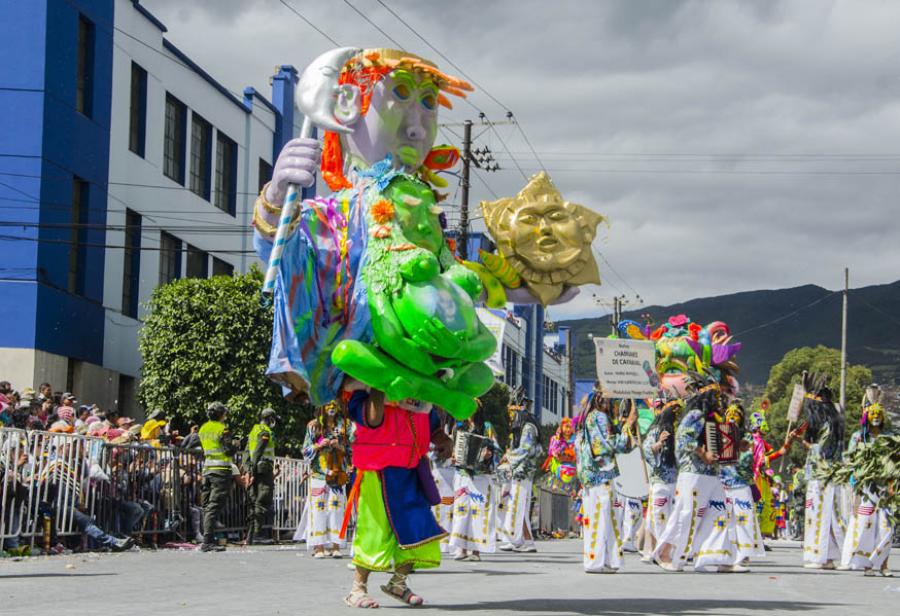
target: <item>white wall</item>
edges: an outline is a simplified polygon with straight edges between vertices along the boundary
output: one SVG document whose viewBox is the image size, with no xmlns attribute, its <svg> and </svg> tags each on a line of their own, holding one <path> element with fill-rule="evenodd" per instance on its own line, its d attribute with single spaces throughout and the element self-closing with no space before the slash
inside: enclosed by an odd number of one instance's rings
<svg viewBox="0 0 900 616">
<path fill-rule="evenodd" d="M 252 249 L 251 215 L 258 182 L 258 162 L 261 157 L 271 164 L 275 114 L 257 100 L 250 113 L 221 92 L 171 52 L 163 46 L 163 33 L 133 7 L 131 0 L 116 0 L 115 13 L 116 31 L 114 48 L 110 148 L 108 226 L 124 225 L 126 207 L 142 215 L 141 248 L 158 248 L 162 229 L 203 251 L 235 251 L 209 254 L 231 264 L 236 272 L 245 272 L 256 259 L 254 255 L 238 252 Z M 141 322 L 122 314 L 123 250 L 110 248 L 105 256 L 104 302 L 106 313 L 103 367 L 132 376 L 139 377 L 141 361 L 136 342 Z M 166 92 L 172 94 L 188 107 L 185 156 L 185 187 L 163 175 L 163 148 Z M 191 124 L 194 111 L 213 125 L 212 150 L 211 196 L 209 201 L 189 191 Z M 224 132 L 238 146 L 236 215 L 232 216 L 214 206 L 216 137 L 218 131 Z M 130 85 L 132 60 L 148 72 L 145 154 L 143 158 L 129 150 Z M 140 256 L 138 320 L 145 316 L 144 304 L 158 285 L 161 253 L 156 250 L 142 250 Z M 107 245 L 124 246 L 125 234 L 120 230 L 107 232 Z M 176 27 L 166 37 L 178 47 L 178 40 L 191 36 L 190 32 L 179 32 Z M 186 266 L 186 254 L 181 254 L 182 275 Z M 123 31 L 145 43 L 140 43 L 125 35 Z M 212 273 L 212 258 L 208 270 Z"/>
</svg>

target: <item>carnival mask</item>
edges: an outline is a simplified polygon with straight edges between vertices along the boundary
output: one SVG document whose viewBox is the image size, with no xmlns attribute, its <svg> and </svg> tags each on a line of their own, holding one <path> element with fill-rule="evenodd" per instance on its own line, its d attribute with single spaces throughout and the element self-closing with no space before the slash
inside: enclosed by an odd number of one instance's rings
<svg viewBox="0 0 900 616">
<path fill-rule="evenodd" d="M 481 204 L 488 230 L 496 242 L 501 255 L 522 279 L 532 294 L 545 305 L 559 297 L 567 287 L 600 282 L 598 269 L 591 247 L 597 227 L 604 217 L 586 207 L 565 201 L 546 173 L 542 172 L 532 178 L 517 196 Z"/>
<path fill-rule="evenodd" d="M 869 406 L 866 410 L 867 421 L 873 426 L 877 427 L 882 425 L 884 421 L 884 411 L 881 405 L 876 403 Z"/>
<path fill-rule="evenodd" d="M 761 413 L 755 412 L 750 415 L 750 427 L 751 431 L 758 431 L 762 434 L 768 434 L 769 428 L 765 416 Z"/>
</svg>

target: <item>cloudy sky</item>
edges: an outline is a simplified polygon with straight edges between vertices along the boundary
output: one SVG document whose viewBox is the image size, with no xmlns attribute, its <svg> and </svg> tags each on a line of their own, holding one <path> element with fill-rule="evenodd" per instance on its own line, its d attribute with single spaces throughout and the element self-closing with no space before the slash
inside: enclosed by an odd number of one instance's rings
<svg viewBox="0 0 900 616">
<path fill-rule="evenodd" d="M 480 110 L 498 122 L 511 110 L 536 151 L 537 158 L 516 126 L 498 126 L 481 134 L 477 145 L 490 147 L 503 169 L 474 180 L 472 202 L 517 193 L 528 176 L 545 167 L 566 199 L 588 205 L 611 219 L 595 245 L 608 262 L 599 261 L 604 285 L 551 312 L 554 319 L 597 314 L 593 296 L 640 295 L 650 305 L 738 291 L 781 288 L 811 283 L 834 289 L 842 284 L 843 266 L 850 266 L 852 287 L 891 282 L 900 278 L 900 51 L 900 3 L 874 0 L 741 1 L 682 0 L 434 2 L 383 0 L 388 7 L 483 88 L 441 117 L 445 123 L 477 118 Z M 288 3 L 341 45 L 371 47 L 399 45 L 431 59 L 448 72 L 460 74 L 376 0 L 142 0 L 169 28 L 167 37 L 233 91 L 250 85 L 267 94 L 273 67 L 289 63 L 299 67 L 334 45 L 284 6 Z M 381 33 L 348 5 L 354 6 L 387 33 Z M 438 139 L 459 145 L 459 138 L 447 132 Z"/>
</svg>

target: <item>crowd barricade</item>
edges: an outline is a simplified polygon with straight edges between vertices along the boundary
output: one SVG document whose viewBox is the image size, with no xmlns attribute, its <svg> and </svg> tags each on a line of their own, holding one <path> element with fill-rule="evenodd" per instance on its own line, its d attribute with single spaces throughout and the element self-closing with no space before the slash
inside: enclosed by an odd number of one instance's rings
<svg viewBox="0 0 900 616">
<path fill-rule="evenodd" d="M 203 455 L 201 450 L 187 450 L 172 446 L 151 446 L 147 443 L 114 444 L 89 436 L 1 428 L 0 437 L 0 539 L 19 537 L 33 544 L 45 542 L 52 535 L 63 537 L 82 534 L 73 516 L 76 507 L 93 518 L 102 529 L 121 536 L 132 535 L 142 536 L 145 544 L 197 539 L 201 536 Z M 277 472 L 270 523 L 264 525 L 276 532 L 293 531 L 300 520 L 309 482 L 305 461 L 278 457 L 275 462 Z M 248 500 L 241 464 L 243 455 L 237 454 L 233 471 L 235 484 L 216 530 L 240 537 L 247 526 Z"/>
<path fill-rule="evenodd" d="M 537 527 L 541 533 L 549 535 L 558 532 L 578 532 L 579 527 L 576 521 L 573 509 L 573 498 L 568 492 L 552 490 L 545 485 L 539 485 L 537 502 L 538 512 L 538 522 Z"/>
</svg>

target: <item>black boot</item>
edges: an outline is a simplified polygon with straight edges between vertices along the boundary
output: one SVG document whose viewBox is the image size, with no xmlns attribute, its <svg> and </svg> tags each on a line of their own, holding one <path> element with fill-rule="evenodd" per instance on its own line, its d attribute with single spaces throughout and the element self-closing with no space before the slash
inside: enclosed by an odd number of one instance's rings
<svg viewBox="0 0 900 616">
<path fill-rule="evenodd" d="M 215 541 L 214 534 L 208 534 L 204 536 L 204 540 L 200 547 L 200 552 L 222 552 L 226 550 L 225 546 L 218 545 Z"/>
</svg>

